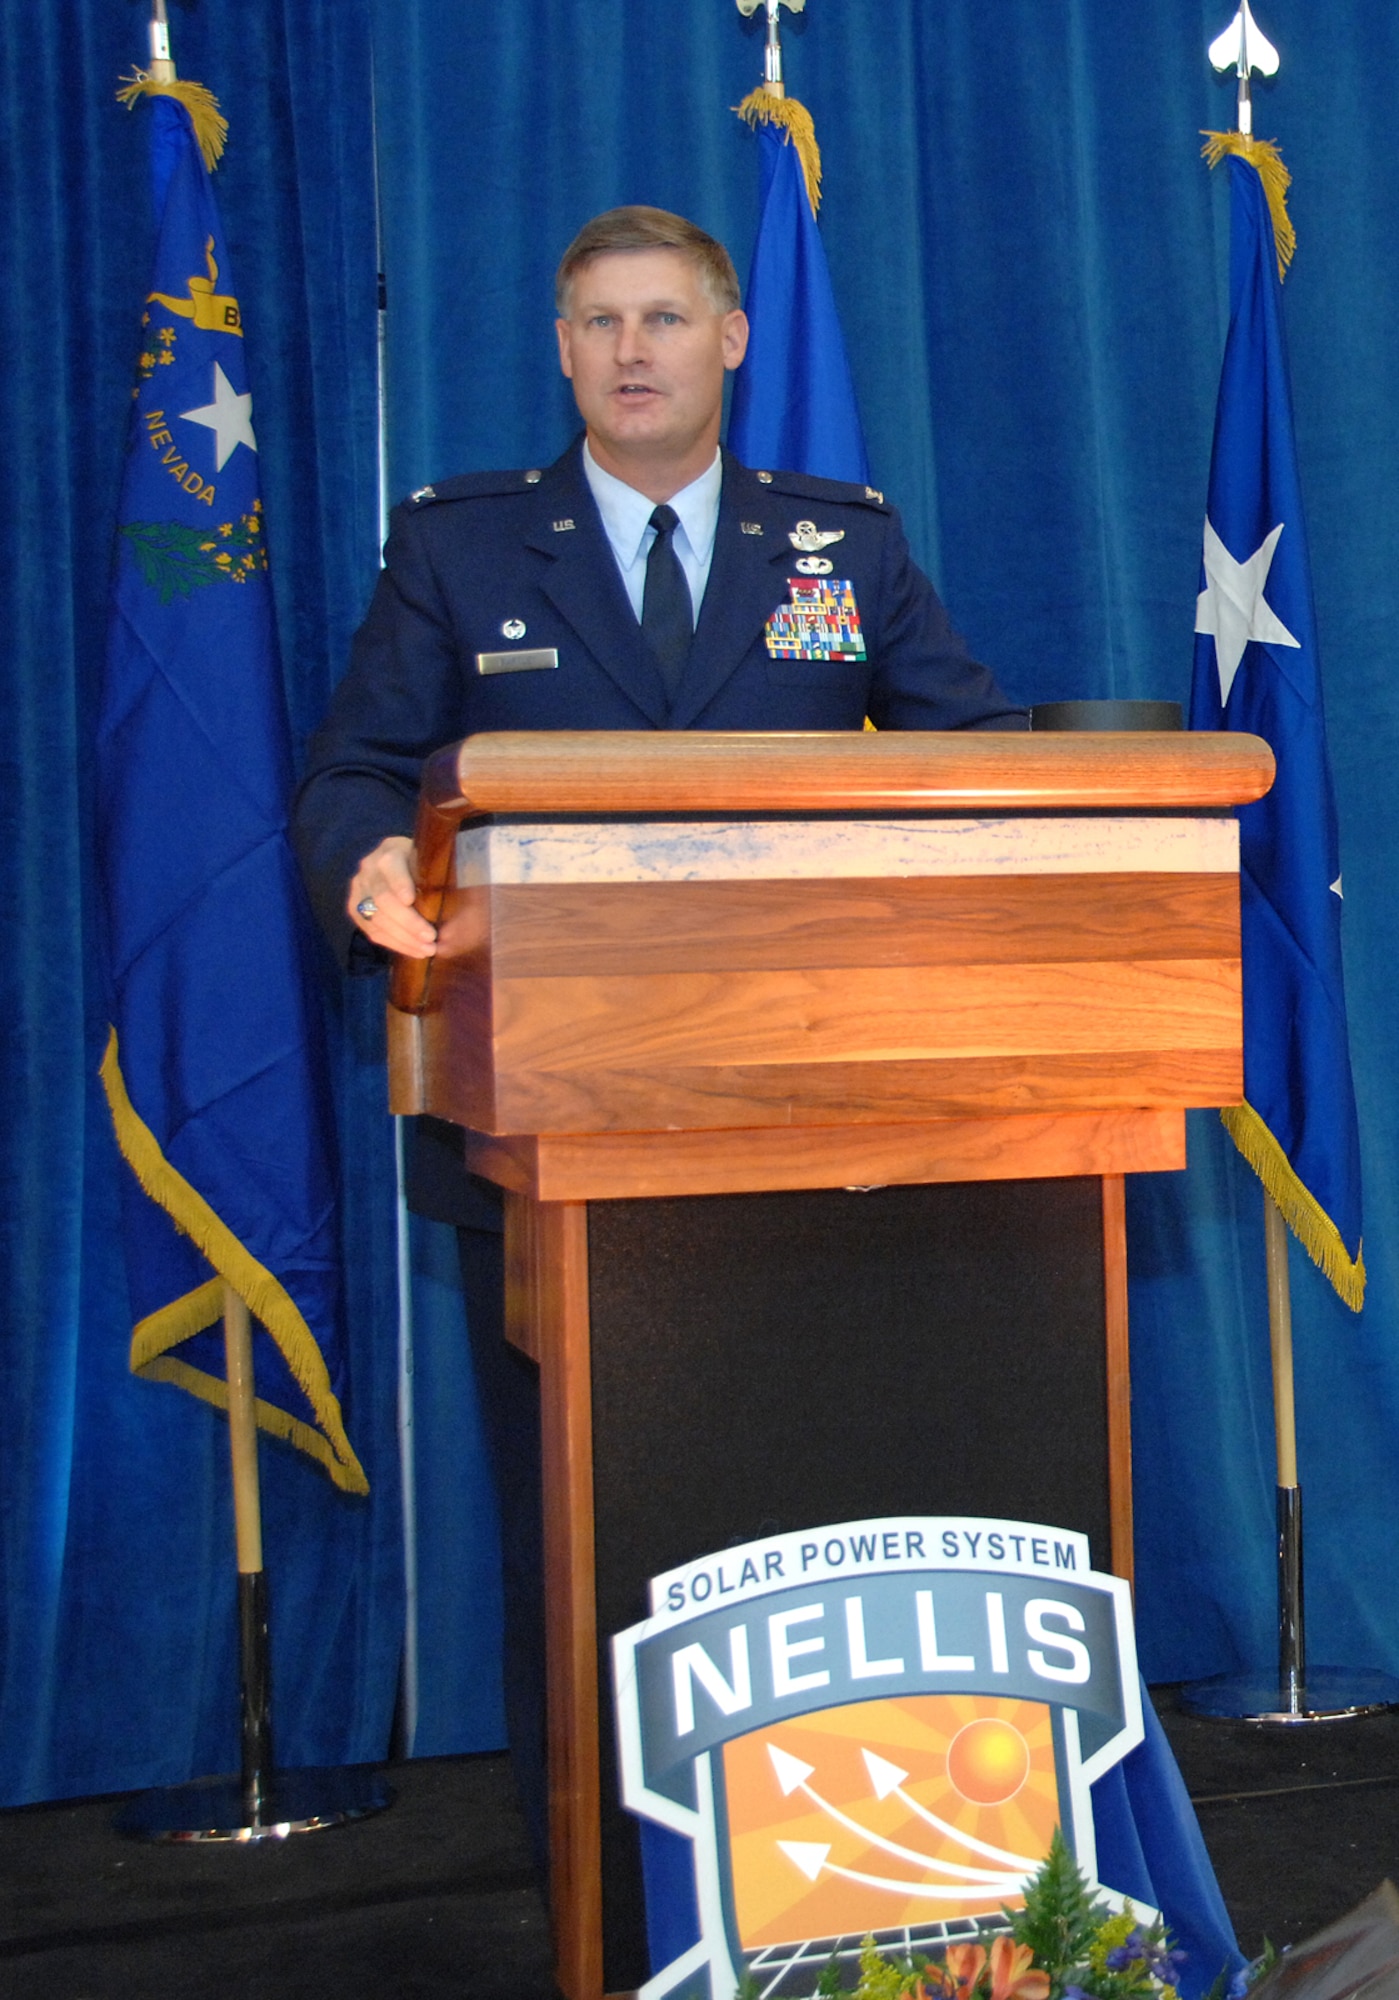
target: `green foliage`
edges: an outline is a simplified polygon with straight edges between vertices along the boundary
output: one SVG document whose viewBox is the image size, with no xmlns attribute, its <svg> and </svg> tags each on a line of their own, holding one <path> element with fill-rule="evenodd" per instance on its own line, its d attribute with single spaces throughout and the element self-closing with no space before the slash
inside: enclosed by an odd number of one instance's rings
<svg viewBox="0 0 1399 2000">
<path fill-rule="evenodd" d="M 986 1936 L 985 1945 L 948 1947 L 946 1964 L 922 1959 L 895 1965 L 882 1958 L 871 1937 L 865 1938 L 856 2000 L 944 2000 L 957 1992 L 976 2000 L 1014 2000 L 1017 1994 L 1047 1994 L 1047 2000 L 1178 2000 L 1173 1981 L 1181 1953 L 1172 1948 L 1160 1919 L 1145 1927 L 1129 1904 L 1118 1914 L 1093 1901 L 1087 1884 L 1058 1829 L 1036 1878 L 1026 1886 L 1024 1909 L 1003 1912 L 1011 1938 Z M 1226 1984 L 1209 2000 L 1230 2000 Z"/>
<path fill-rule="evenodd" d="M 1086 1882 L 1057 1827 L 1047 1855 L 1034 1881 L 1026 1888 L 1024 1910 L 1006 1913 L 1013 1938 L 1033 1950 L 1035 1965 L 1049 1974 L 1053 1996 L 1060 1994 L 1070 1972 L 1084 1961 L 1095 1933 L 1108 1915 L 1106 1907 L 1091 1900 Z"/>
<path fill-rule="evenodd" d="M 257 515 L 248 515 L 239 523 L 225 523 L 208 529 L 194 528 L 175 522 L 126 522 L 120 530 L 129 539 L 142 580 L 156 591 L 163 606 L 176 597 L 186 598 L 196 589 L 220 581 L 244 582 L 249 575 L 268 566 Z"/>
<path fill-rule="evenodd" d="M 899 1966 L 888 1962 L 877 1949 L 872 1935 L 867 1935 L 863 1942 L 860 1958 L 860 1981 L 855 1993 L 855 2000 L 903 2000 L 916 1976 L 910 1962 Z"/>
<path fill-rule="evenodd" d="M 176 596 L 188 597 L 194 589 L 219 581 L 223 572 L 211 560 L 213 546 L 206 532 L 171 522 L 132 522 L 122 524 L 121 532 L 131 540 L 135 559 L 144 581 L 155 589 L 163 606 Z"/>
<path fill-rule="evenodd" d="M 821 1972 L 815 1990 L 816 2000 L 829 2000 L 829 1996 L 839 1996 L 845 1993 L 838 1956 L 833 1955 Z"/>
<path fill-rule="evenodd" d="M 756 1977 L 750 1973 L 745 1973 L 735 1990 L 734 2000 L 761 2000 L 762 1989 Z"/>
</svg>

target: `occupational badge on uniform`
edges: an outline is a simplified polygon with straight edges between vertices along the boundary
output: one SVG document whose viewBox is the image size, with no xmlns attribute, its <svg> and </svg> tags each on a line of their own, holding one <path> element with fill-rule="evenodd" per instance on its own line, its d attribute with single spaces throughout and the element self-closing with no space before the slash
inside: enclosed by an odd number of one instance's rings
<svg viewBox="0 0 1399 2000">
<path fill-rule="evenodd" d="M 516 617 L 512 617 L 503 622 L 501 628 L 502 635 L 506 638 L 512 640 L 517 640 L 525 636 L 527 628 L 524 621 Z"/>
<path fill-rule="evenodd" d="M 778 606 L 765 625 L 765 642 L 771 658 L 820 661 L 862 661 L 867 657 L 860 616 L 851 581 L 834 579 L 817 581 L 789 577 L 790 603 Z"/>
<path fill-rule="evenodd" d="M 818 556 L 801 556 L 794 565 L 801 574 L 808 576 L 818 576 L 829 575 L 833 569 L 833 564 L 830 559 Z"/>
<path fill-rule="evenodd" d="M 844 538 L 844 530 L 827 531 L 819 530 L 812 521 L 799 521 L 788 536 L 793 547 L 807 554 L 813 554 Z"/>
</svg>

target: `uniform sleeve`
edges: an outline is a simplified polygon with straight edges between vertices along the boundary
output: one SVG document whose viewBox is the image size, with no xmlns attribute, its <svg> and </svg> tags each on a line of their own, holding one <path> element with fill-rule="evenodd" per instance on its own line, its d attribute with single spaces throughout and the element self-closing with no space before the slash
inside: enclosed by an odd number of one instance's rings
<svg viewBox="0 0 1399 2000">
<path fill-rule="evenodd" d="M 345 895 L 361 859 L 389 834 L 412 834 L 423 759 L 466 731 L 460 654 L 435 576 L 423 518 L 399 508 L 395 512 L 385 562 L 366 617 L 353 643 L 349 669 L 336 691 L 325 722 L 309 746 L 307 770 L 292 807 L 292 839 L 318 919 L 342 964 L 350 966 L 361 935 L 344 911 Z"/>
<path fill-rule="evenodd" d="M 982 729 L 1016 731 L 1028 728 L 1028 714 L 1006 697 L 990 669 L 973 659 L 927 577 L 914 563 L 897 513 L 890 514 L 881 567 L 875 655 L 868 702 L 869 716 L 878 728 L 913 730 Z"/>
</svg>

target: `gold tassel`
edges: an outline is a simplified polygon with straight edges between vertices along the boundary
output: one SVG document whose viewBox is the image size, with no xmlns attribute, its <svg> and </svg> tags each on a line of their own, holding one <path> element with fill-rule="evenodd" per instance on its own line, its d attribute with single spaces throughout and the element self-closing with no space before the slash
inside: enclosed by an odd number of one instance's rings
<svg viewBox="0 0 1399 2000">
<path fill-rule="evenodd" d="M 1301 1245 L 1351 1311 L 1359 1313 L 1363 1305 L 1366 1281 L 1362 1247 L 1352 1261 L 1335 1224 L 1294 1172 L 1285 1152 L 1260 1116 L 1247 1102 L 1221 1109 L 1221 1119 L 1239 1151 L 1258 1176 Z"/>
<path fill-rule="evenodd" d="M 758 86 L 735 109 L 737 115 L 755 129 L 761 122 L 777 125 L 785 131 L 788 141 L 796 146 L 813 215 L 818 214 L 820 202 L 821 162 L 812 117 L 803 104 L 790 97 L 777 95 L 765 86 Z"/>
<path fill-rule="evenodd" d="M 1280 281 L 1284 279 L 1296 248 L 1295 230 L 1287 211 L 1286 192 L 1292 179 L 1275 142 L 1257 139 L 1239 132 L 1205 132 L 1203 156 L 1212 170 L 1226 154 L 1238 155 L 1254 166 L 1262 182 L 1273 223 Z"/>
<path fill-rule="evenodd" d="M 118 101 L 132 109 L 140 98 L 148 96 L 170 96 L 181 102 L 189 113 L 206 168 L 211 172 L 215 169 L 223 153 L 228 127 L 216 97 L 201 83 L 179 79 L 163 81 L 138 68 L 123 83 L 117 94 Z"/>
<path fill-rule="evenodd" d="M 326 1435 L 258 1400 L 260 1427 L 296 1443 L 319 1458 L 342 1491 L 368 1494 L 368 1481 L 349 1441 L 323 1355 L 301 1311 L 279 1280 L 247 1250 L 204 1198 L 167 1161 L 156 1138 L 131 1103 L 121 1070 L 116 1032 L 111 1028 L 99 1070 L 121 1150 L 147 1195 L 160 1206 L 269 1331 Z M 214 1289 L 219 1281 L 213 1279 L 168 1307 L 141 1320 L 133 1330 L 131 1361 L 132 1372 L 194 1388 L 194 1375 L 209 1385 L 194 1392 L 226 1409 L 225 1387 L 176 1360 L 165 1351 L 214 1322 Z"/>
</svg>

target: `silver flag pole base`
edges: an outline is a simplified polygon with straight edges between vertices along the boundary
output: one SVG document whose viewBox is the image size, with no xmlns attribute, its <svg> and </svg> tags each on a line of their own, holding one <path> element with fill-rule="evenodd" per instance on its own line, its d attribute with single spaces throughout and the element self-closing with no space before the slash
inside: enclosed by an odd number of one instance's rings
<svg viewBox="0 0 1399 2000">
<path fill-rule="evenodd" d="M 267 1780 L 257 1807 L 249 1811 L 244 1781 L 234 1777 L 211 1779 L 149 1791 L 128 1802 L 113 1822 L 117 1832 L 130 1838 L 166 1842 L 230 1841 L 261 1842 L 336 1826 L 376 1814 L 392 1804 L 393 1792 L 374 1772 L 353 1767 L 324 1767 L 280 1771 Z"/>
<path fill-rule="evenodd" d="M 1307 1668 L 1305 1682 L 1296 1683 L 1276 1675 L 1243 1674 L 1220 1675 L 1180 1687 L 1176 1699 L 1181 1711 L 1201 1718 L 1285 1725 L 1334 1722 L 1381 1712 L 1399 1705 L 1399 1678 L 1379 1671 L 1326 1666 Z"/>
</svg>

